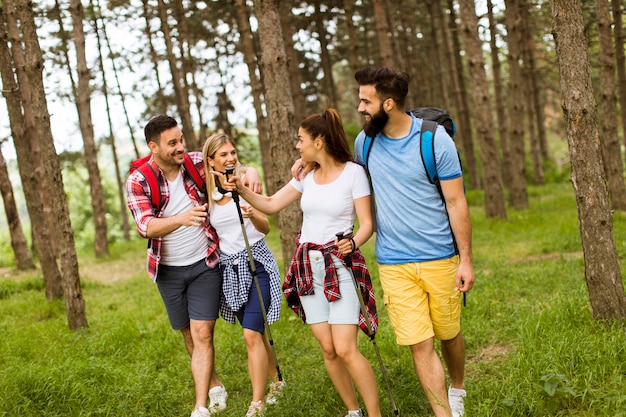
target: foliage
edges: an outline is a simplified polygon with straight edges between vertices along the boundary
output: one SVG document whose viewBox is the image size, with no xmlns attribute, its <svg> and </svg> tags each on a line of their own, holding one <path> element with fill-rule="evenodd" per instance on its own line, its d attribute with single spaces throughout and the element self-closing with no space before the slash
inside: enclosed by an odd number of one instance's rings
<svg viewBox="0 0 626 417">
<path fill-rule="evenodd" d="M 484 218 L 481 191 L 469 191 L 474 233 L 474 253 L 477 282 L 462 313 L 467 352 L 467 414 L 475 416 L 613 416 L 626 414 L 623 388 L 626 383 L 626 333 L 620 324 L 603 325 L 593 320 L 589 308 L 574 197 L 569 183 L 561 183 L 529 188 L 530 210 L 509 212 L 509 221 Z M 95 259 L 91 253 L 80 256 L 82 284 L 90 327 L 80 332 L 70 332 L 65 321 L 65 309 L 62 301 L 47 302 L 39 273 L 0 280 L 0 416 L 39 415 L 44 416 L 139 416 L 188 415 L 193 405 L 192 381 L 189 372 L 189 363 L 180 335 L 170 329 L 158 291 L 144 273 L 145 240 L 136 239 L 127 243 L 117 242 L 106 259 Z M 311 416 L 310 407 L 315 405 L 317 417 L 345 415 L 345 410 L 324 369 L 320 351 L 309 329 L 283 304 L 282 319 L 271 327 L 282 373 L 288 385 L 284 398 L 267 412 L 268 416 Z M 381 328 L 376 338 L 401 415 L 411 417 L 432 415 L 416 378 L 408 349 L 396 345 L 383 304 L 379 301 Z M 245 346 L 239 327 L 219 321 L 216 329 L 217 369 L 229 392 L 229 407 L 221 416 L 243 415 L 252 396 L 247 373 Z M 383 415 L 393 415 L 372 347 L 365 336 L 359 335 L 359 348 L 371 362 L 378 379 Z M 616 212 L 614 222 L 617 247 L 622 265 L 626 258 L 626 214 Z M 382 300 L 371 240 L 363 248 L 373 275 L 376 294 Z M 275 253 L 280 255 L 278 231 L 274 226 L 267 240 Z"/>
</svg>

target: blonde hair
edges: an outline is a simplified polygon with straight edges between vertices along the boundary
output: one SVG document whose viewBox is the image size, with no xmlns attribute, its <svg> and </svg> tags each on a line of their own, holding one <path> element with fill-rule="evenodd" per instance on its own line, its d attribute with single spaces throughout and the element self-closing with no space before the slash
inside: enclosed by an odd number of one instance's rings
<svg viewBox="0 0 626 417">
<path fill-rule="evenodd" d="M 210 174 L 210 171 L 214 169 L 209 164 L 208 158 L 214 158 L 216 152 L 224 145 L 228 143 L 232 144 L 236 148 L 234 141 L 229 136 L 224 133 L 215 133 L 206 140 L 203 146 L 202 152 L 206 178 L 206 182 L 207 198 L 209 206 L 209 213 L 214 203 L 212 196 L 217 187 L 215 176 Z M 241 176 L 242 173 L 241 166 L 237 157 L 237 162 L 234 170 L 233 175 Z"/>
</svg>

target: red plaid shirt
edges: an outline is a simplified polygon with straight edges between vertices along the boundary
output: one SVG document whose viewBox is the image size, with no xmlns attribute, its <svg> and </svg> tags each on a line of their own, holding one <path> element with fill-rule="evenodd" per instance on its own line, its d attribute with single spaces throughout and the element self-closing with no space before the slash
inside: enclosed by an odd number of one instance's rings
<svg viewBox="0 0 626 417">
<path fill-rule="evenodd" d="M 306 317 L 299 296 L 314 294 L 312 273 L 308 250 L 316 250 L 321 251 L 324 258 L 326 274 L 324 280 L 324 293 L 329 302 L 334 301 L 341 298 L 339 287 L 339 280 L 336 269 L 332 260 L 331 253 L 344 262 L 344 257 L 338 250 L 337 246 L 332 241 L 322 245 L 307 242 L 301 244 L 297 238 L 297 248 L 283 284 L 283 291 L 288 305 L 306 323 Z M 366 320 L 361 310 L 359 316 L 359 326 L 370 338 L 377 333 L 378 321 L 374 294 L 370 276 L 362 253 L 358 250 L 351 254 L 352 268 L 351 272 L 358 284 L 372 328 L 372 335 L 368 333 Z"/>
<path fill-rule="evenodd" d="M 156 172 L 163 203 L 160 212 L 153 208 L 150 196 L 150 188 L 148 182 L 139 170 L 134 171 L 128 178 L 126 183 L 127 203 L 136 223 L 137 229 L 141 237 L 147 238 L 147 227 L 150 220 L 162 217 L 162 212 L 169 201 L 170 193 L 168 185 L 161 170 L 156 164 L 152 156 L 148 162 Z M 161 236 L 154 238 L 148 238 L 147 271 L 152 280 L 156 282 L 163 240 Z M 207 220 L 204 224 L 204 229 L 209 243 L 207 252 L 206 263 L 209 268 L 216 268 L 219 264 L 218 238 L 215 231 Z M 206 194 L 198 188 L 186 171 L 184 165 L 180 165 L 184 180 L 184 187 L 191 200 L 200 205 L 207 203 Z M 190 152 L 189 155 L 204 179 L 204 174 L 203 158 L 201 152 Z"/>
</svg>

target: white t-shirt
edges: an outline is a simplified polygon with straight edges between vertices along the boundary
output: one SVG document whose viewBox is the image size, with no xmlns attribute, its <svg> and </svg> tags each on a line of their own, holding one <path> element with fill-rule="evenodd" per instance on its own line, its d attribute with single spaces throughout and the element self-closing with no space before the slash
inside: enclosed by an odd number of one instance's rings
<svg viewBox="0 0 626 417">
<path fill-rule="evenodd" d="M 364 168 L 354 162 L 347 162 L 341 174 L 333 182 L 326 184 L 316 184 L 314 180 L 314 172 L 312 171 L 304 178 L 299 181 L 293 179 L 289 182 L 296 190 L 302 193 L 301 202 L 301 208 L 303 212 L 303 220 L 300 241 L 318 244 L 324 244 L 335 239 L 337 233 L 347 234 L 353 231 L 355 213 L 354 200 L 371 194 L 369 184 Z"/>
<path fill-rule="evenodd" d="M 213 204 L 210 213 L 210 222 L 218 234 L 220 251 L 226 254 L 236 254 L 246 249 L 245 242 L 241 227 L 241 221 L 238 214 L 236 205 L 233 199 L 223 205 Z M 250 246 L 264 238 L 264 234 L 258 231 L 254 226 L 249 218 L 244 218 L 244 223 Z M 249 205 L 246 201 L 240 198 L 240 206 Z"/>
<path fill-rule="evenodd" d="M 206 257 L 208 246 L 208 241 L 207 236 L 202 226 L 182 226 L 163 237 L 163 243 L 161 253 L 160 264 L 171 266 L 186 266 L 191 265 Z M 174 181 L 168 181 L 168 187 L 170 191 L 169 201 L 164 208 L 162 213 L 162 217 L 169 217 L 190 210 L 194 204 L 187 193 L 184 186 L 183 176 L 179 173 Z"/>
</svg>

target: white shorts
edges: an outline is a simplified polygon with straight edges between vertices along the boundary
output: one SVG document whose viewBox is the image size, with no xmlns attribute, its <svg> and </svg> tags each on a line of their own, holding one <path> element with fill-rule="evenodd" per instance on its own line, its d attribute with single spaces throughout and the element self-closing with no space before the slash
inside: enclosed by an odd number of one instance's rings
<svg viewBox="0 0 626 417">
<path fill-rule="evenodd" d="M 300 300 L 306 316 L 306 320 L 307 324 L 314 324 L 324 322 L 331 324 L 347 324 L 358 325 L 360 311 L 360 307 L 352 276 L 343 263 L 335 256 L 331 254 L 339 279 L 339 287 L 341 298 L 335 301 L 329 302 L 324 293 L 324 288 L 325 268 L 324 259 L 320 251 L 310 250 L 309 254 L 313 276 L 313 281 L 314 295 L 301 296 Z"/>
</svg>

